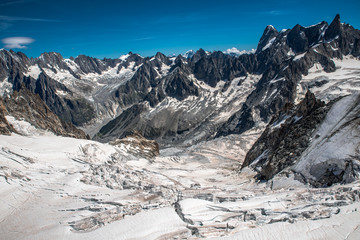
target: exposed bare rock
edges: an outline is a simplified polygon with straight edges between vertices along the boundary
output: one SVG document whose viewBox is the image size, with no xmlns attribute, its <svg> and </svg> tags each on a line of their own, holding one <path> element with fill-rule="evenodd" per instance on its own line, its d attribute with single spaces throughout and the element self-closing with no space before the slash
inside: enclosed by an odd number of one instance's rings
<svg viewBox="0 0 360 240">
<path fill-rule="evenodd" d="M 159 155 L 159 146 L 157 142 L 153 140 L 149 140 L 143 137 L 139 132 L 135 131 L 130 135 L 122 139 L 118 139 L 114 141 L 111 141 L 110 144 L 120 146 L 125 148 L 131 153 L 137 156 L 139 156 L 148 159 L 152 159 Z"/>
<path fill-rule="evenodd" d="M 31 93 L 28 89 L 24 87 L 19 91 L 15 91 L 11 97 L 4 100 L 5 104 L 8 114 L 14 117 L 19 120 L 24 120 L 30 123 L 37 128 L 50 131 L 58 135 L 83 139 L 87 138 L 86 134 L 81 130 L 77 129 L 73 124 L 60 120 L 58 116 L 53 113 L 49 108 L 41 99 L 38 94 Z"/>
<path fill-rule="evenodd" d="M 272 119 L 266 129 L 261 136 L 249 151 L 246 156 L 242 168 L 249 166 L 259 172 L 259 178 L 268 180 L 285 168 L 294 164 L 298 159 L 304 150 L 308 147 L 312 133 L 325 117 L 329 107 L 322 102 L 316 99 L 313 93 L 307 92 L 306 96 L 300 104 L 294 107 L 287 105 L 282 112 Z"/>
<path fill-rule="evenodd" d="M 0 98 L 0 134 L 9 135 L 10 135 L 11 132 L 16 132 L 16 131 L 13 127 L 7 120 L 5 117 L 5 116 L 7 112 L 6 108 L 3 101 L 1 97 Z"/>
<path fill-rule="evenodd" d="M 253 146 L 247 154 L 244 162 L 241 168 L 248 167 L 258 172 L 257 178 L 264 180 L 269 180 L 281 172 L 284 178 L 294 175 L 296 180 L 304 183 L 308 183 L 316 187 L 327 187 L 337 183 L 347 183 L 352 182 L 358 179 L 360 171 L 359 157 L 359 149 L 360 147 L 358 138 L 360 130 L 359 119 L 359 109 L 360 96 L 355 94 L 327 104 L 317 100 L 313 94 L 308 92 L 302 102 L 294 108 L 286 109 L 271 121 L 262 135 Z"/>
</svg>

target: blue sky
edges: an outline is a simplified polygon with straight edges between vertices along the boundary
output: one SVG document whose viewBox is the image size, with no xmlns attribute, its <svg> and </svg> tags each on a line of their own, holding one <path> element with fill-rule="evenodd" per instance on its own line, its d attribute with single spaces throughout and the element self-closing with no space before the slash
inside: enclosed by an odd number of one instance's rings
<svg viewBox="0 0 360 240">
<path fill-rule="evenodd" d="M 330 23 L 338 12 L 341 16 L 341 21 L 349 23 L 359 30 L 360 26 L 360 1 L 334 1 L 330 0 L 324 1 L 293 0 L 283 1 L 244 1 L 214 0 L 150 1 L 135 0 L 129 1 L 113 1 L 107 0 L 95 1 L 89 0 L 85 1 L 67 0 L 58 1 L 32 0 L 1 0 L 0 5 L 0 48 L 11 48 L 15 51 L 22 51 L 30 57 L 38 57 L 41 53 L 54 51 L 60 53 L 65 57 L 75 56 L 82 54 L 100 58 L 106 57 L 115 58 L 130 51 L 146 56 L 152 56 L 158 51 L 168 54 L 179 54 L 191 49 L 196 50 L 200 48 L 211 51 L 236 47 L 241 50 L 249 50 L 256 47 L 265 27 L 270 24 L 279 30 L 286 28 L 291 28 L 298 23 L 304 26 L 315 24 L 324 20 Z"/>
</svg>

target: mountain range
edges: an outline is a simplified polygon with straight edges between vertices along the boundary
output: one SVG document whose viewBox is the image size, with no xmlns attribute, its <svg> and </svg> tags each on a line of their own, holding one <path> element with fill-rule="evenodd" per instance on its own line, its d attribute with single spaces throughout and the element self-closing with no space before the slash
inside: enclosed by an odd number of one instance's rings
<svg viewBox="0 0 360 240">
<path fill-rule="evenodd" d="M 207 162 L 221 164 L 230 160 L 236 160 L 235 171 L 246 178 L 269 187 L 271 191 L 298 186 L 316 188 L 326 188 L 359 181 L 360 167 L 360 30 L 340 21 L 340 16 L 336 15 L 331 23 L 323 22 L 307 27 L 299 25 L 279 31 L 270 25 L 266 26 L 255 51 L 240 51 L 234 48 L 226 51 L 209 52 L 201 49 L 176 56 L 166 56 L 158 51 L 155 56 L 143 57 L 132 52 L 115 59 L 99 59 L 83 55 L 66 59 L 57 52 L 43 53 L 37 58 L 29 58 L 21 52 L 0 50 L 0 133 L 4 135 L 23 134 L 24 121 L 38 129 L 60 136 L 78 138 L 80 153 L 66 152 L 75 162 L 90 165 L 81 181 L 89 185 L 104 186 L 111 189 L 135 189 L 146 193 L 141 199 L 151 199 L 147 194 L 154 193 L 162 204 L 171 204 L 192 235 L 199 237 L 209 234 L 207 227 L 215 223 L 211 221 L 207 223 L 197 222 L 197 215 L 186 203 L 185 199 L 198 199 L 215 202 L 217 189 L 210 193 L 202 185 L 209 187 L 213 182 L 224 181 L 207 176 L 200 184 L 191 175 L 191 185 L 184 187 L 189 182 L 174 181 L 192 170 L 187 169 L 174 177 L 172 171 L 190 164 Z M 321 208 L 328 207 L 323 212 L 305 211 L 292 215 L 288 212 L 278 213 L 275 206 L 269 214 L 257 207 L 241 214 L 241 222 L 253 221 L 257 224 L 279 222 L 291 222 L 304 217 L 315 220 L 334 215 L 334 208 L 351 203 L 360 197 L 355 184 L 350 190 L 339 190 L 347 202 L 328 205 L 320 195 L 328 191 L 313 193 L 320 198 Z M 75 220 L 69 224 L 74 231 L 91 231 L 118 217 L 114 211 L 110 218 L 102 218 L 101 214 L 91 219 Z M 156 175 L 155 179 L 167 176 L 176 191 L 162 184 L 157 185 L 149 180 L 154 172 L 167 167 L 170 175 Z M 142 170 L 128 170 L 121 165 L 117 168 L 111 164 L 135 159 L 148 159 L 150 165 L 129 165 L 135 168 L 141 166 Z M 102 155 L 109 146 L 116 146 L 127 153 L 112 152 L 106 161 L 99 165 L 90 158 Z M 217 198 L 218 201 L 236 202 L 246 200 L 251 196 L 233 196 L 230 189 L 225 191 L 232 197 Z M 213 208 L 227 213 L 234 211 L 219 205 Z M 163 157 L 170 166 L 156 165 Z M 131 216 L 142 210 L 129 207 Z M 6 148 L 2 149 L 3 155 L 11 154 Z M 140 179 L 148 185 L 143 185 L 133 179 Z M 90 200 L 95 205 L 101 200 Z M 194 189 L 201 189 L 197 196 Z M 217 168 L 211 164 L 211 171 Z M 228 231 L 228 225 L 222 229 Z"/>
</svg>

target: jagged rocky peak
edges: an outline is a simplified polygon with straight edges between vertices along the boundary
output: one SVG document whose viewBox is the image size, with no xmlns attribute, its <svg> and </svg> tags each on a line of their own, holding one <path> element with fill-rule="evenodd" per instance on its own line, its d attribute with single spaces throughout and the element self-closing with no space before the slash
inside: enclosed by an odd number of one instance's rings
<svg viewBox="0 0 360 240">
<path fill-rule="evenodd" d="M 80 55 L 76 57 L 74 61 L 79 67 L 83 73 L 96 73 L 101 74 L 102 71 L 106 70 L 107 66 L 100 60 L 99 59 L 83 55 Z"/>
<path fill-rule="evenodd" d="M 201 48 L 191 57 L 191 61 L 194 63 L 195 63 L 202 58 L 207 56 L 207 54 L 205 50 Z"/>
<path fill-rule="evenodd" d="M 268 25 L 265 29 L 263 33 L 262 37 L 261 37 L 257 47 L 256 53 L 257 53 L 261 52 L 266 45 L 272 40 L 276 38 L 278 34 L 278 32 L 272 25 Z"/>
<path fill-rule="evenodd" d="M 133 131 L 132 134 L 129 135 L 124 138 L 120 139 L 118 139 L 108 142 L 112 145 L 119 146 L 117 147 L 124 148 L 134 155 L 137 156 L 151 160 L 160 155 L 159 150 L 159 145 L 156 141 L 152 140 L 149 140 L 144 137 L 137 131 Z"/>
<path fill-rule="evenodd" d="M 125 67 L 125 68 L 129 67 L 131 63 L 135 63 L 133 67 L 138 66 L 144 62 L 146 60 L 143 57 L 138 54 L 135 54 L 130 51 L 129 53 L 120 57 L 121 63 L 119 67 L 119 71 L 121 68 L 121 67 Z"/>
<path fill-rule="evenodd" d="M 52 65 L 59 65 L 59 64 L 63 59 L 62 55 L 60 53 L 54 52 L 44 52 L 46 53 L 42 53 L 39 58 L 38 58 L 40 62 Z"/>
<path fill-rule="evenodd" d="M 4 49 L 3 48 L 0 52 L 0 81 L 1 81 L 6 78 L 8 78 L 10 83 L 11 82 L 18 76 L 22 76 L 25 71 L 26 73 L 27 66 L 30 65 L 30 59 L 24 54 L 20 52 L 15 52 L 12 50 L 8 51 Z"/>
<path fill-rule="evenodd" d="M 181 101 L 188 97 L 188 96 L 193 95 L 197 96 L 199 95 L 199 91 L 198 87 L 194 84 L 194 82 L 189 79 L 187 74 L 182 69 L 178 67 L 169 75 L 168 76 L 165 81 L 166 83 L 166 88 L 164 89 L 168 96 L 174 97 L 175 98 Z"/>
<path fill-rule="evenodd" d="M 171 73 L 175 71 L 177 71 L 177 69 L 180 69 L 185 73 L 189 75 L 193 72 L 192 71 L 190 67 L 187 62 L 187 58 L 186 60 L 182 55 L 178 55 L 175 59 L 169 71 L 169 73 Z"/>
<path fill-rule="evenodd" d="M 305 28 L 297 24 L 288 34 L 287 38 L 287 42 L 290 48 L 297 53 L 300 53 L 304 51 L 308 48 L 309 44 L 308 40 L 305 33 Z"/>
<path fill-rule="evenodd" d="M 61 54 L 56 52 L 45 52 L 40 55 L 40 57 L 33 59 L 32 60 L 33 64 L 39 64 L 37 65 L 41 68 L 47 68 L 51 69 L 54 73 L 57 73 L 57 69 L 60 70 L 66 70 L 73 74 L 75 77 L 75 75 L 65 62 Z"/>
<path fill-rule="evenodd" d="M 196 51 L 190 50 L 188 50 L 188 51 L 181 55 L 182 56 L 187 59 L 190 59 L 194 56 L 195 52 Z"/>
<path fill-rule="evenodd" d="M 340 16 L 341 15 L 337 14 L 332 22 L 328 27 L 326 30 L 324 37 L 325 41 L 328 41 L 334 39 L 339 36 L 339 35 L 341 32 L 341 27 Z"/>
<path fill-rule="evenodd" d="M 141 59 L 143 59 L 143 57 L 136 53 L 134 53 L 130 51 L 127 55 L 128 55 L 126 59 L 128 61 L 137 61 Z"/>
<path fill-rule="evenodd" d="M 168 57 L 166 57 L 163 53 L 159 52 L 157 52 L 155 56 L 155 60 L 156 59 L 161 62 L 166 64 L 167 65 L 171 64 L 171 62 Z"/>
</svg>

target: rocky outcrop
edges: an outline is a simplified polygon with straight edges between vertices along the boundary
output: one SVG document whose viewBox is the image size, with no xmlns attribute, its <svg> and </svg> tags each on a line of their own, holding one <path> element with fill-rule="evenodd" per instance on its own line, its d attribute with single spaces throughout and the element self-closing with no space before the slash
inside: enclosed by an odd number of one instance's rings
<svg viewBox="0 0 360 240">
<path fill-rule="evenodd" d="M 327 187 L 337 183 L 348 183 L 356 180 L 360 177 L 359 148 L 358 134 L 360 130 L 359 125 L 360 108 L 358 104 L 360 100 L 358 93 L 326 104 L 316 99 L 312 93 L 308 92 L 302 102 L 295 107 L 287 106 L 284 110 L 271 120 L 266 129 L 247 154 L 242 166 L 242 168 L 249 167 L 257 172 L 257 178 L 261 180 L 270 180 L 277 176 L 287 176 L 292 175 L 297 180 L 301 182 L 310 184 L 316 187 Z"/>
<path fill-rule="evenodd" d="M 27 88 L 23 86 L 19 91 L 15 91 L 11 97 L 4 100 L 5 104 L 8 114 L 14 117 L 19 120 L 24 120 L 30 123 L 37 128 L 45 130 L 52 132 L 57 135 L 78 138 L 84 139 L 87 138 L 86 134 L 81 130 L 77 129 L 75 126 L 68 122 L 63 121 L 49 109 L 37 94 L 31 93 Z"/>
<path fill-rule="evenodd" d="M 249 166 L 258 172 L 258 178 L 268 180 L 281 171 L 286 168 L 293 165 L 299 158 L 303 152 L 309 145 L 311 137 L 314 131 L 324 119 L 330 106 L 316 99 L 313 93 L 307 92 L 306 96 L 300 104 L 294 107 L 289 104 L 278 115 L 272 119 L 266 129 L 247 154 L 243 163 L 242 168 Z"/>
<path fill-rule="evenodd" d="M 360 146 L 359 142 L 360 130 L 360 94 L 354 94 L 342 98 L 334 103 L 328 112 L 325 119 L 313 134 L 309 146 L 302 154 L 299 160 L 291 169 L 299 180 L 310 184 L 317 187 L 327 187 L 337 183 L 349 183 L 358 180 L 360 176 L 360 151 L 359 153 Z"/>
<path fill-rule="evenodd" d="M 99 132 L 93 139 L 106 142 L 112 139 L 119 139 L 123 138 L 128 135 L 131 134 L 141 120 L 141 113 L 147 109 L 145 105 L 141 104 L 136 104 L 123 111 L 118 117 L 112 120 L 107 124 L 101 128 Z"/>
<path fill-rule="evenodd" d="M 0 98 L 0 134 L 5 135 L 10 135 L 12 131 L 13 132 L 17 132 L 16 131 L 13 127 L 7 120 L 5 116 L 6 116 L 7 112 L 5 105 L 1 97 Z"/>
<path fill-rule="evenodd" d="M 122 139 L 118 139 L 108 142 L 112 145 L 117 146 L 121 148 L 125 148 L 128 152 L 136 156 L 144 158 L 151 160 L 158 156 L 159 156 L 159 145 L 156 141 L 152 140 L 149 140 L 143 137 L 139 132 L 135 131 L 132 134 Z"/>
</svg>

